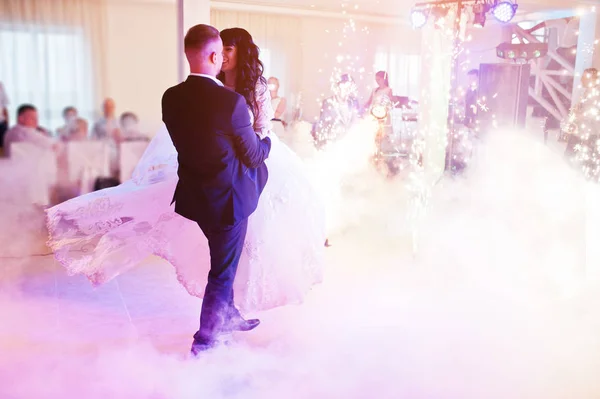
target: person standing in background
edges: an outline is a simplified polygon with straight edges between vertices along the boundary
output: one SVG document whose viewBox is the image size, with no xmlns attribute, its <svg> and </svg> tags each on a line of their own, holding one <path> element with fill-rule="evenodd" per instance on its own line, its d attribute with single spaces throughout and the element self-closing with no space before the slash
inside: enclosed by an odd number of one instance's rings
<svg viewBox="0 0 600 399">
<path fill-rule="evenodd" d="M 284 116 L 285 114 L 287 105 L 285 97 L 280 97 L 278 93 L 280 87 L 278 79 L 274 77 L 270 77 L 267 82 L 270 94 L 272 108 L 274 112 L 274 116 L 272 120 L 273 129 L 278 136 L 282 137 L 285 131 L 286 124 L 284 120 Z"/>
<path fill-rule="evenodd" d="M 316 146 L 320 148 L 345 136 L 350 127 L 354 124 L 358 117 L 360 107 L 357 98 L 357 87 L 353 78 L 348 74 L 343 74 L 333 86 L 333 96 L 325 99 L 322 104 L 319 120 L 313 126 L 312 133 Z"/>
<path fill-rule="evenodd" d="M 274 111 L 274 120 L 282 121 L 284 117 L 286 111 L 287 105 L 285 97 L 280 97 L 278 93 L 280 86 L 278 78 L 274 77 L 270 77 L 268 80 L 268 87 L 270 92 L 272 107 Z"/>
<path fill-rule="evenodd" d="M 389 84 L 389 74 L 385 71 L 378 71 L 375 76 L 377 86 L 372 92 L 369 99 L 365 105 L 364 108 L 366 112 L 370 112 L 371 107 L 379 105 L 386 103 L 392 104 L 393 92 Z"/>
<path fill-rule="evenodd" d="M 115 115 L 115 101 L 111 98 L 106 98 L 103 103 L 103 117 L 98 120 L 93 126 L 91 134 L 91 139 L 94 140 L 104 141 L 108 143 L 110 151 L 110 164 L 111 176 L 116 178 L 119 174 L 119 146 L 123 139 L 121 131 L 119 127 L 118 121 Z"/>
<path fill-rule="evenodd" d="M 465 126 L 470 128 L 474 128 L 477 120 L 478 105 L 479 79 L 479 70 L 473 69 L 468 72 L 468 86 L 465 95 L 465 118 L 464 122 Z"/>
</svg>

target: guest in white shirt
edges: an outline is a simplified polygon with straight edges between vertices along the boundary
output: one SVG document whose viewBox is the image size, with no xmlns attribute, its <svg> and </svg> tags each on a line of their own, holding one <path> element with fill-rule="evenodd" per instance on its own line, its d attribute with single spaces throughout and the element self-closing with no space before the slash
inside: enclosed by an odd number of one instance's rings
<svg viewBox="0 0 600 399">
<path fill-rule="evenodd" d="M 0 148 L 4 147 L 3 146 L 3 142 L 5 134 L 8 129 L 9 120 L 8 115 L 8 108 L 9 100 L 3 85 L 0 81 Z"/>
<path fill-rule="evenodd" d="M 121 134 L 119 129 L 118 122 L 115 116 L 115 103 L 113 99 L 107 98 L 103 104 L 103 117 L 98 120 L 94 125 L 92 131 L 91 138 L 95 140 L 102 140 L 106 139 L 113 140 L 118 144 L 121 140 Z"/>
<path fill-rule="evenodd" d="M 64 108 L 64 109 L 62 114 L 65 122 L 63 126 L 57 129 L 57 133 L 58 137 L 63 138 L 63 136 L 69 136 L 71 131 L 76 127 L 76 122 L 78 118 L 78 112 L 76 108 L 72 106 L 68 106 Z M 86 130 L 87 132 L 87 125 Z"/>
<path fill-rule="evenodd" d="M 18 142 L 27 142 L 43 148 L 54 149 L 58 149 L 57 142 L 52 139 L 43 133 L 43 129 L 38 126 L 38 114 L 36 109 L 33 105 L 25 104 L 19 107 L 17 111 L 17 124 L 7 131 L 4 140 L 4 152 L 6 156 L 10 157 L 12 144 Z"/>
</svg>

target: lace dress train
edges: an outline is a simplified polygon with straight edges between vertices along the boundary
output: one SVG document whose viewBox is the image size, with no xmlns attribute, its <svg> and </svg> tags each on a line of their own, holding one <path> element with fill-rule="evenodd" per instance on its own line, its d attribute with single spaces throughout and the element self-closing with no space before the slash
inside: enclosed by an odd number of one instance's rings
<svg viewBox="0 0 600 399">
<path fill-rule="evenodd" d="M 47 210 L 47 224 L 50 236 L 48 244 L 54 252 L 57 260 L 72 274 L 85 274 L 94 285 L 102 284 L 134 267 L 151 254 L 165 259 L 176 268 L 178 279 L 191 295 L 202 297 L 210 267 L 208 243 L 198 226 L 193 222 L 175 214 L 170 204 L 177 181 L 177 154 L 164 126 L 151 143 L 135 171 L 132 179 L 119 186 L 78 197 Z M 273 135 L 271 153 L 267 161 L 269 179 L 255 213 L 250 217 L 244 252 L 239 265 L 234 287 L 237 306 L 244 311 L 259 311 L 302 301 L 308 290 L 322 279 L 325 232 L 325 213 L 323 203 L 309 179 L 301 160 Z"/>
</svg>

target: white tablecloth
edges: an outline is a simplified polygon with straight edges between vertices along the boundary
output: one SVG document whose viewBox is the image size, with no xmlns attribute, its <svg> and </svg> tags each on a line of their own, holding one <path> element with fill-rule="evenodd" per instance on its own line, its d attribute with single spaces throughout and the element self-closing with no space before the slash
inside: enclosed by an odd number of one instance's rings
<svg viewBox="0 0 600 399">
<path fill-rule="evenodd" d="M 149 143 L 146 141 L 130 141 L 121 143 L 119 156 L 120 172 L 120 179 L 122 183 L 130 179 L 136 166 L 143 155 Z"/>
<path fill-rule="evenodd" d="M 94 182 L 99 177 L 110 177 L 110 152 L 109 143 L 104 141 L 72 141 L 67 143 L 67 147 L 66 152 L 67 156 L 68 178 L 71 183 L 79 183 L 81 188 L 80 194 L 84 194 L 92 191 Z"/>
<path fill-rule="evenodd" d="M 3 192 L 7 200 L 40 205 L 50 205 L 51 191 L 57 181 L 57 160 L 56 153 L 51 149 L 44 149 L 30 143 L 22 142 L 12 143 L 11 152 L 11 158 L 2 161 L 2 168 L 8 168 L 3 173 L 5 185 Z"/>
</svg>

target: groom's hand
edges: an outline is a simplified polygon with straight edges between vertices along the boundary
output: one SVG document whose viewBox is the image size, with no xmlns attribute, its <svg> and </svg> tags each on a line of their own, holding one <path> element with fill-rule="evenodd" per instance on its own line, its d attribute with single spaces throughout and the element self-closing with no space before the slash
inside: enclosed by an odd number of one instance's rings
<svg viewBox="0 0 600 399">
<path fill-rule="evenodd" d="M 257 168 L 266 160 L 269 154 L 271 146 L 270 138 L 266 137 L 261 140 L 256 134 L 251 123 L 250 115 L 244 97 L 239 94 L 232 115 L 232 128 L 235 147 L 239 157 L 246 166 L 252 168 Z"/>
</svg>

